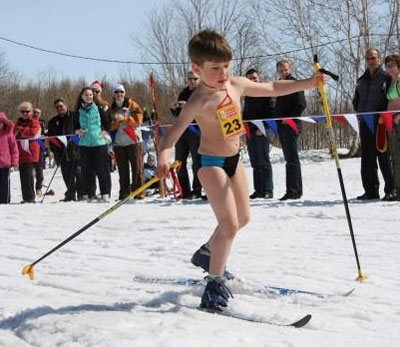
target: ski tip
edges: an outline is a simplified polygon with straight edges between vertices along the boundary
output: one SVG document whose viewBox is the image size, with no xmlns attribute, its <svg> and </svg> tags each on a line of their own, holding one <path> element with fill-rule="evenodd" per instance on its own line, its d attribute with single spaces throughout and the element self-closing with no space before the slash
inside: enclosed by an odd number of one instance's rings
<svg viewBox="0 0 400 347">
<path fill-rule="evenodd" d="M 289 325 L 298 328 L 300 328 L 304 326 L 311 320 L 312 316 L 311 314 L 308 314 L 299 320 Z"/>
</svg>

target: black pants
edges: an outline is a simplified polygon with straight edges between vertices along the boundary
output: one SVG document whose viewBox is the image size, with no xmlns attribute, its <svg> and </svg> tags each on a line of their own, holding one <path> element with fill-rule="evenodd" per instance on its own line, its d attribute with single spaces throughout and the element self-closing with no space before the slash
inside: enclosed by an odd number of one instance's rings
<svg viewBox="0 0 400 347">
<path fill-rule="evenodd" d="M 119 174 L 119 181 L 120 185 L 119 198 L 121 200 L 127 197 L 131 193 L 131 188 L 135 190 L 144 184 L 144 177 L 143 173 L 144 169 L 143 156 L 143 147 L 142 143 L 138 143 L 123 147 L 117 146 L 114 147 L 114 151 Z M 131 185 L 130 171 L 131 167 L 132 183 Z"/>
<path fill-rule="evenodd" d="M 278 132 L 280 141 L 286 164 L 286 193 L 292 195 L 301 197 L 303 193 L 302 182 L 301 167 L 299 158 L 298 153 L 298 142 L 300 131 L 300 121 L 295 121 L 299 129 L 299 132 L 297 132 L 288 125 L 279 121 L 278 124 Z"/>
<path fill-rule="evenodd" d="M 379 152 L 376 147 L 376 132 L 372 133 L 365 122 L 361 119 L 360 124 L 361 156 L 361 172 L 362 184 L 366 194 L 371 195 L 379 195 L 379 190 L 378 167 L 377 161 L 379 162 L 379 166 L 385 183 L 384 191 L 386 194 L 392 192 L 394 187 L 393 176 L 391 168 L 389 152 L 387 151 L 383 153 Z"/>
<path fill-rule="evenodd" d="M 34 163 L 29 162 L 31 163 L 27 163 L 19 164 L 19 170 L 21 186 L 22 196 L 24 202 L 34 202 L 35 200 L 34 177 L 33 173 L 34 167 Z"/>
<path fill-rule="evenodd" d="M 10 168 L 0 168 L 0 204 L 8 204 L 10 201 Z"/>
<path fill-rule="evenodd" d="M 179 160 L 182 164 L 180 169 L 178 171 L 178 176 L 179 182 L 182 188 L 182 193 L 183 197 L 187 197 L 190 194 L 191 190 L 190 182 L 187 167 L 187 161 L 189 154 L 191 154 L 193 166 L 192 165 L 193 174 L 193 178 L 192 189 L 195 194 L 201 194 L 202 187 L 198 179 L 197 174 L 198 170 L 200 166 L 200 159 L 198 154 L 198 150 L 200 142 L 200 135 L 189 129 L 187 129 L 180 138 L 177 142 L 175 146 L 175 160 Z"/>
<path fill-rule="evenodd" d="M 262 194 L 269 193 L 273 193 L 273 181 L 272 168 L 269 155 L 269 149 L 270 145 L 268 136 L 260 135 L 256 135 L 255 131 L 251 131 L 250 135 L 250 139 L 248 139 L 247 143 L 250 161 L 251 165 L 253 169 L 253 183 L 255 192 Z"/>
<path fill-rule="evenodd" d="M 81 146 L 80 149 L 83 183 L 83 189 L 90 199 L 96 195 L 96 176 L 98 176 L 100 192 L 101 195 L 111 195 L 111 178 L 108 160 L 109 162 L 107 144 L 102 146 L 91 147 Z"/>
<path fill-rule="evenodd" d="M 81 167 L 80 160 L 68 161 L 64 155 L 60 163 L 61 171 L 65 185 L 67 189 L 65 193 L 65 200 L 76 200 L 76 198 L 80 199 L 85 193 L 83 182 L 82 171 Z"/>
<path fill-rule="evenodd" d="M 34 163 L 35 177 L 36 178 L 35 189 L 38 190 L 42 189 L 42 187 L 44 179 L 43 173 L 44 165 L 44 151 L 41 149 L 40 148 L 39 161 L 40 162 Z"/>
</svg>

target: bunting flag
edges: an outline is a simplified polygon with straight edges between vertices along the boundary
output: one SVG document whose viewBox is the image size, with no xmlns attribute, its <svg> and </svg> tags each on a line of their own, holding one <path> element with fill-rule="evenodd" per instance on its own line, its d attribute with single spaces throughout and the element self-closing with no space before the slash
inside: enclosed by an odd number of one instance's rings
<svg viewBox="0 0 400 347">
<path fill-rule="evenodd" d="M 249 123 L 247 122 L 242 123 L 244 124 L 244 126 L 246 133 L 246 137 L 248 141 L 251 137 Z"/>
<path fill-rule="evenodd" d="M 384 120 L 381 116 L 378 118 L 378 122 L 376 130 L 376 147 L 379 152 L 383 153 L 387 151 L 387 130 L 386 125 Z"/>
<path fill-rule="evenodd" d="M 134 129 L 130 127 L 126 127 L 122 130 L 136 143 L 137 143 L 137 136 Z"/>
<path fill-rule="evenodd" d="M 359 125 L 358 120 L 356 114 L 344 114 L 343 116 L 356 133 L 359 134 Z"/>
<path fill-rule="evenodd" d="M 256 126 L 265 137 L 266 135 L 266 130 L 264 124 L 262 120 L 251 120 L 250 122 Z"/>
<path fill-rule="evenodd" d="M 299 120 L 311 123 L 316 124 L 316 122 L 313 118 L 309 117 L 302 117 L 297 119 L 299 119 Z"/>
<path fill-rule="evenodd" d="M 80 142 L 80 138 L 79 135 L 76 134 L 72 136 L 71 135 L 70 140 L 72 141 L 76 144 L 75 145 L 79 146 Z M 111 137 L 111 134 L 110 135 Z"/>
<path fill-rule="evenodd" d="M 49 137 L 48 140 L 49 142 L 59 148 L 62 148 L 62 145 L 59 139 L 54 137 Z"/>
<path fill-rule="evenodd" d="M 42 139 L 38 139 L 37 142 L 43 151 L 47 150 L 46 149 L 46 147 L 44 141 Z"/>
<path fill-rule="evenodd" d="M 29 140 L 20 140 L 20 144 L 22 149 L 26 152 L 30 154 L 31 154 L 29 146 Z"/>
<path fill-rule="evenodd" d="M 273 131 L 277 136 L 278 134 L 278 129 L 277 122 L 274 120 L 268 120 L 266 121 L 268 125 Z"/>
<path fill-rule="evenodd" d="M 365 114 L 360 116 L 363 117 L 363 118 L 369 130 L 374 134 L 375 132 L 375 114 Z"/>
<path fill-rule="evenodd" d="M 192 124 L 191 123 L 188 127 L 189 131 L 190 131 L 197 135 L 198 136 L 200 136 L 200 132 L 197 126 L 196 126 Z"/>
<path fill-rule="evenodd" d="M 334 118 L 333 119 L 340 123 L 345 124 L 347 123 L 345 122 L 347 122 L 345 117 L 343 116 L 345 115 L 339 114 L 337 115 L 333 115 Z"/>
<path fill-rule="evenodd" d="M 298 126 L 297 125 L 293 119 L 285 119 L 284 118 L 283 123 L 288 125 L 289 126 L 297 133 L 299 132 Z"/>
<path fill-rule="evenodd" d="M 385 125 L 388 133 L 391 134 L 393 129 L 393 113 L 391 112 L 385 112 L 381 114 L 380 113 L 380 117 Z"/>
<path fill-rule="evenodd" d="M 320 122 L 326 122 L 326 116 L 324 115 L 320 116 L 309 117 L 317 123 Z"/>
<path fill-rule="evenodd" d="M 57 137 L 64 146 L 66 147 L 68 142 L 67 136 L 63 135 L 61 136 L 57 136 Z"/>
</svg>

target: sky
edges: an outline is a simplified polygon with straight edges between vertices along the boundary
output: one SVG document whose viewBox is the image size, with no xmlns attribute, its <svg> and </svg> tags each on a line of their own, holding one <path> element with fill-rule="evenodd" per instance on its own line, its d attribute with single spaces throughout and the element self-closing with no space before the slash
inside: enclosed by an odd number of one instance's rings
<svg viewBox="0 0 400 347">
<path fill-rule="evenodd" d="M 298 329 L 247 322 L 197 311 L 205 283 L 193 287 L 156 283 L 156 279 L 202 278 L 204 273 L 189 263 L 193 252 L 208 239 L 215 226 L 215 219 L 208 202 L 201 200 L 180 202 L 153 196 L 127 203 L 104 218 L 59 250 L 35 265 L 35 280 L 20 275 L 22 268 L 37 259 L 112 206 L 118 195 L 118 172 L 112 173 L 113 188 L 111 203 L 59 202 L 66 190 L 59 170 L 51 185 L 56 195 L 46 197 L 42 204 L 22 204 L 18 171 L 11 175 L 12 203 L 0 207 L 0 346 L 11 347 L 117 347 L 169 347 L 242 346 L 301 347 L 394 347 L 400 344 L 400 266 L 399 202 L 358 201 L 354 198 L 362 193 L 359 158 L 342 160 L 341 165 L 361 268 L 368 280 L 363 283 L 356 282 L 357 268 L 337 177 L 336 167 L 327 150 L 301 152 L 304 195 L 300 200 L 282 202 L 278 199 L 285 191 L 285 165 L 281 150 L 273 147 L 271 154 L 274 183 L 274 200 L 255 199 L 251 201 L 251 220 L 235 239 L 227 267 L 238 278 L 227 283 L 234 296 L 229 302 L 229 309 L 246 317 L 260 317 L 281 322 L 290 322 L 310 312 L 312 319 L 304 328 Z M 258 293 L 262 285 L 273 285 L 332 294 L 355 290 L 349 297 L 334 295 L 321 298 L 299 294 L 287 297 Z M 244 161 L 250 188 L 252 188 L 252 176 L 248 156 L 244 154 Z M 55 169 L 46 169 L 45 184 L 49 182 Z M 145 277 L 147 282 L 137 281 Z"/>
<path fill-rule="evenodd" d="M 166 0 L 128 0 L 112 1 L 106 0 L 88 1 L 72 0 L 68 1 L 38 0 L 30 1 L 24 0 L 0 1 L 0 36 L 29 45 L 41 48 L 75 55 L 125 61 L 142 61 L 139 53 L 132 43 L 132 36 L 141 35 L 145 32 L 149 14 L 154 7 L 163 4 Z M 0 49 L 4 54 L 9 67 L 13 70 L 20 72 L 24 77 L 35 79 L 41 74 L 51 71 L 59 78 L 68 77 L 75 79 L 83 76 L 88 82 L 104 76 L 117 78 L 126 68 L 125 64 L 98 62 L 67 57 L 41 52 L 14 44 L 0 39 Z M 140 77 L 144 72 L 140 65 L 129 65 L 133 75 Z"/>
</svg>

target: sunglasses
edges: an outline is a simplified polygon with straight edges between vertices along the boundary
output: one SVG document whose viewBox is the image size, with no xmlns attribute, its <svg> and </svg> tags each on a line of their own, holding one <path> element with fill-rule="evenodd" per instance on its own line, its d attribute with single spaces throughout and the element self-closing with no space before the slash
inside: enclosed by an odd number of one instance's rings
<svg viewBox="0 0 400 347">
<path fill-rule="evenodd" d="M 27 114 L 31 113 L 31 111 L 27 110 L 20 110 L 19 112 L 23 114 Z"/>
<path fill-rule="evenodd" d="M 101 92 L 97 90 L 93 90 L 94 95 L 95 94 L 99 94 Z"/>
<path fill-rule="evenodd" d="M 384 66 L 386 67 L 384 68 L 389 69 L 397 67 L 397 64 L 396 63 L 389 63 Z"/>
<path fill-rule="evenodd" d="M 370 56 L 372 57 L 366 57 L 366 60 L 375 60 L 379 59 L 375 56 Z"/>
<path fill-rule="evenodd" d="M 120 90 L 118 90 L 113 93 L 115 94 L 124 94 L 124 92 Z"/>
<path fill-rule="evenodd" d="M 63 108 L 63 105 L 61 104 L 58 105 L 57 106 L 56 104 L 55 109 L 59 109 Z"/>
<path fill-rule="evenodd" d="M 199 80 L 199 78 L 188 78 L 189 81 L 195 81 Z"/>
</svg>

